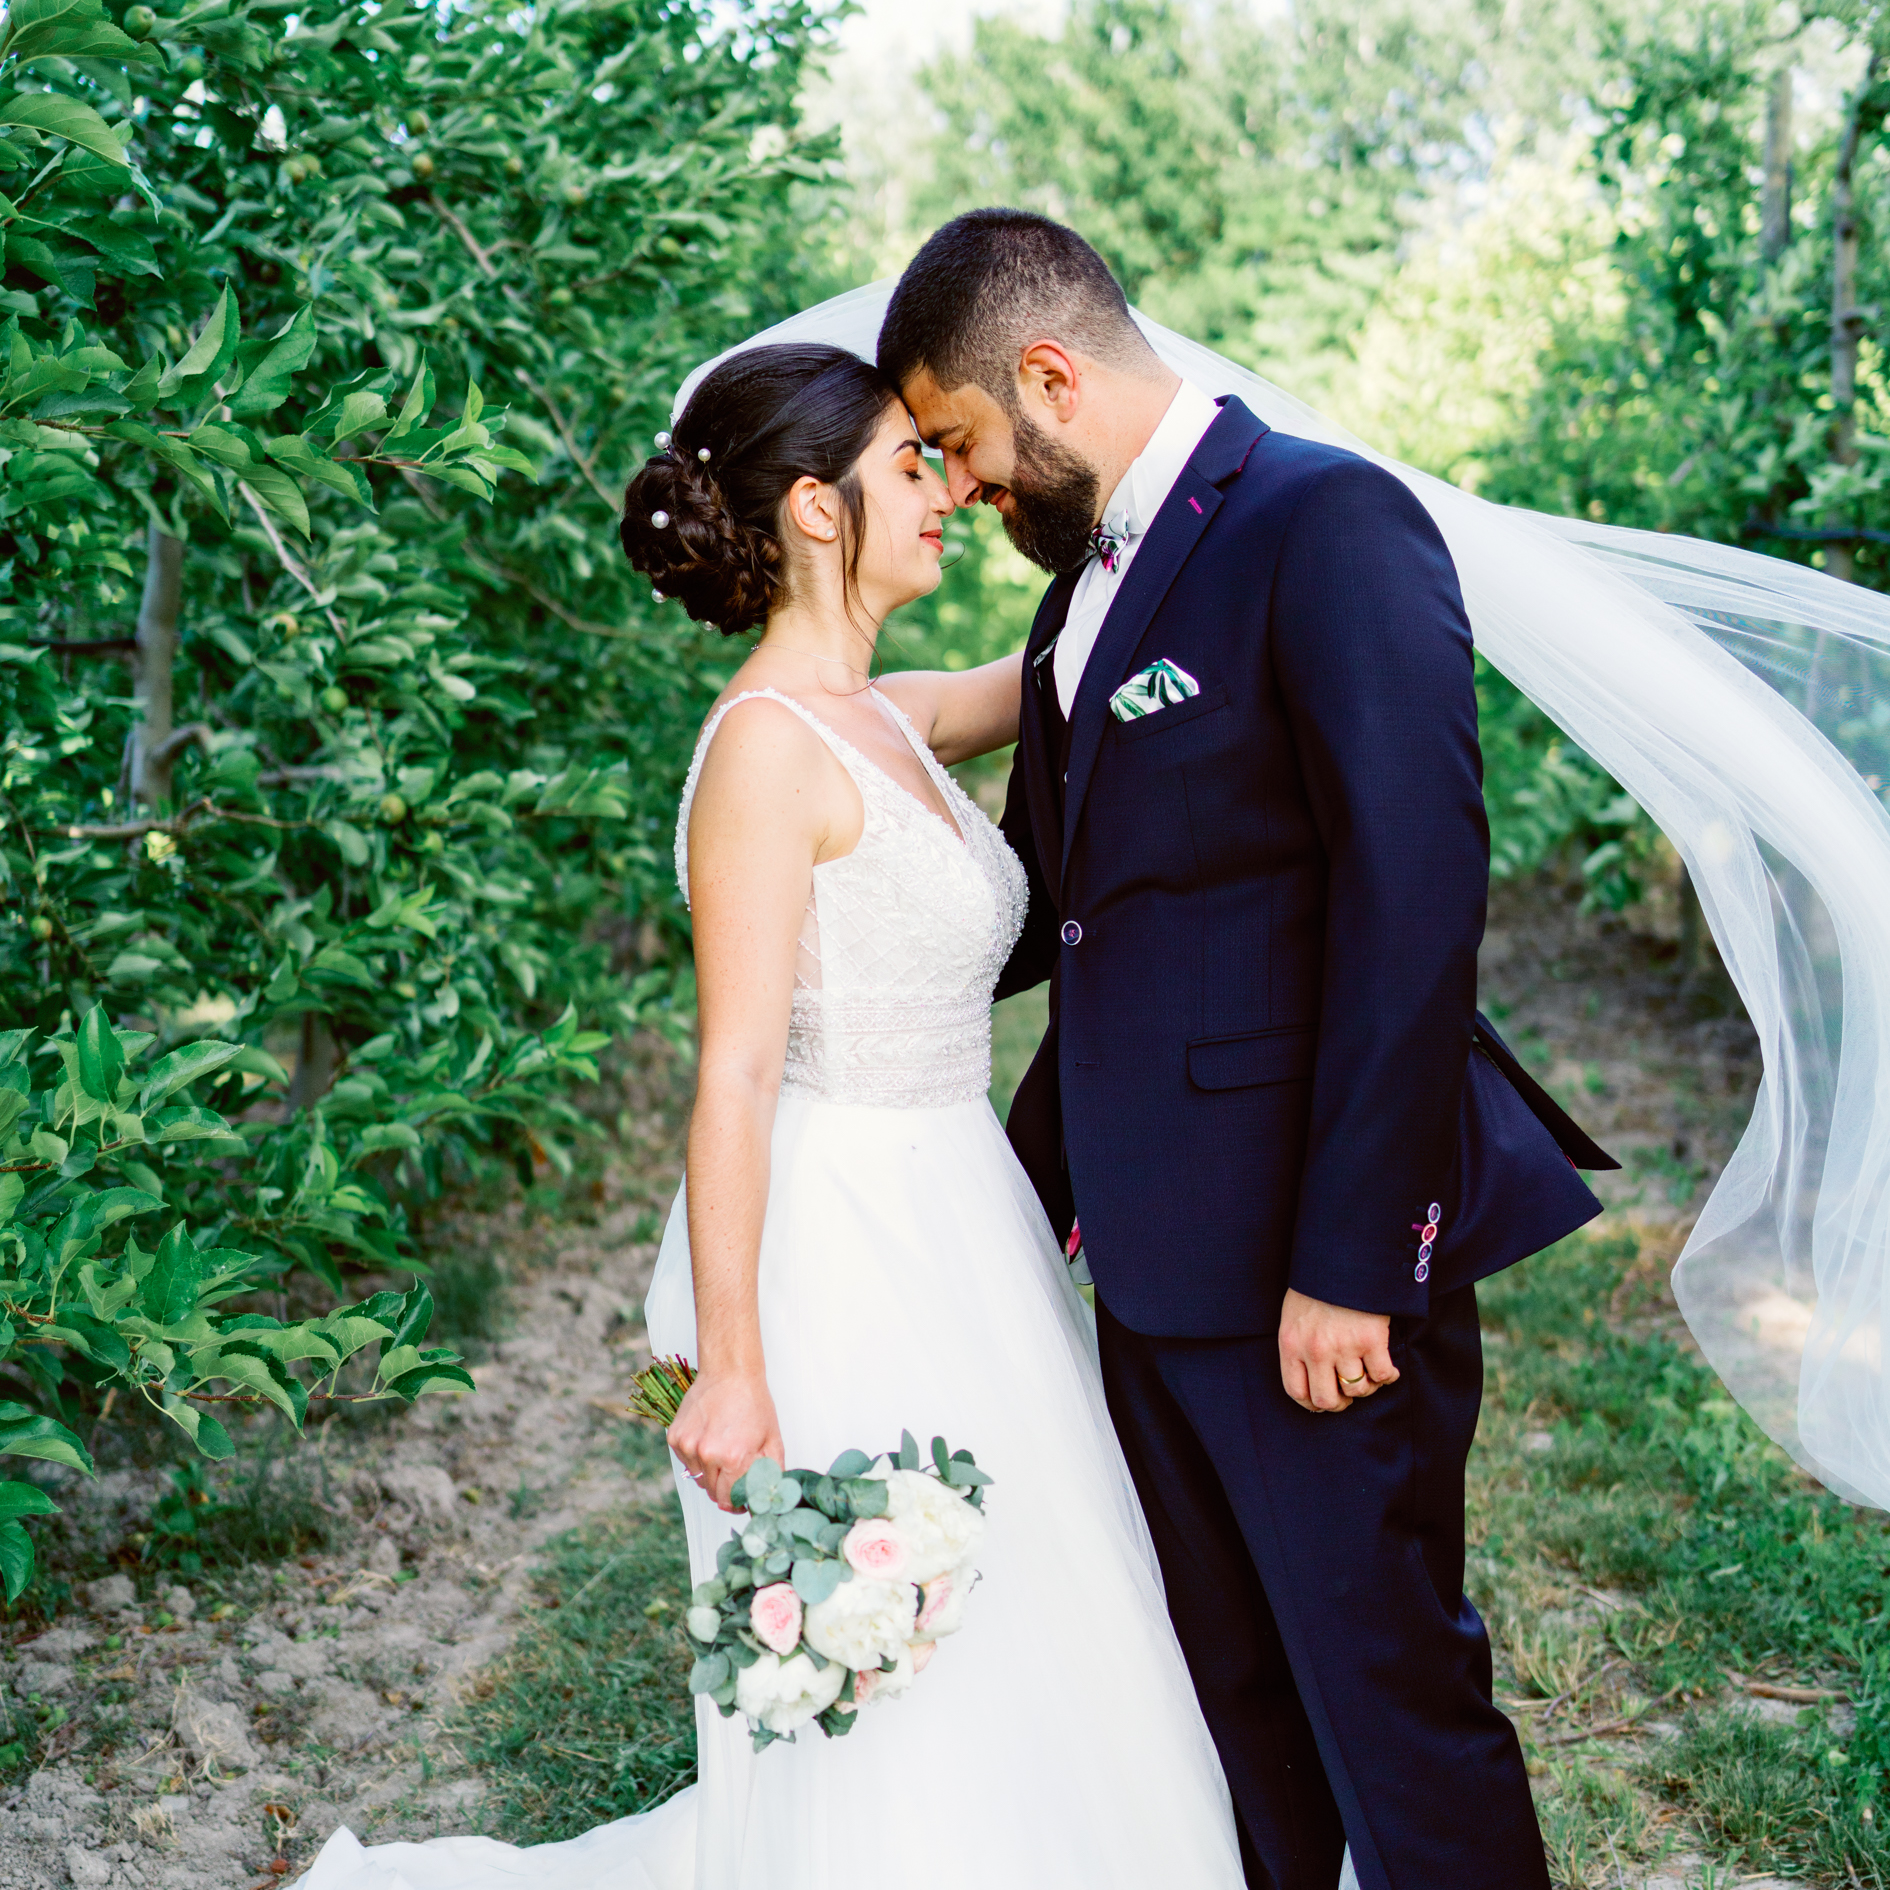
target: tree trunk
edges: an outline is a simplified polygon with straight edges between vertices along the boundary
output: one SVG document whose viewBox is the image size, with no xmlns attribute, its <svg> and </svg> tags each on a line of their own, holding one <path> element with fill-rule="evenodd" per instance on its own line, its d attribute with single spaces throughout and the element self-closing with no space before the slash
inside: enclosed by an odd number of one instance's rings
<svg viewBox="0 0 1890 1890">
<path fill-rule="evenodd" d="M 149 528 L 146 575 L 136 634 L 134 694 L 139 716 L 133 731 L 130 776 L 133 801 L 156 811 L 170 799 L 172 766 L 177 747 L 173 744 L 173 677 L 181 603 L 182 543 L 153 523 Z"/>
<path fill-rule="evenodd" d="M 286 1117 L 292 1117 L 324 1096 L 332 1085 L 337 1059 L 337 1049 L 324 1017 L 308 1011 L 302 1015 L 299 1052 L 286 1102 Z"/>
<path fill-rule="evenodd" d="M 1789 245 L 1793 165 L 1793 72 L 1789 65 L 1781 67 L 1773 76 L 1767 99 L 1761 242 L 1765 262 L 1776 263 Z"/>
<path fill-rule="evenodd" d="M 1856 276 L 1858 256 L 1858 221 L 1854 205 L 1854 174 L 1861 138 L 1864 107 L 1876 81 L 1880 58 L 1874 52 L 1849 103 L 1832 186 L 1834 252 L 1831 311 L 1831 387 L 1833 418 L 1830 434 L 1830 456 L 1839 465 L 1857 464 L 1854 415 L 1858 353 L 1865 318 L 1856 306 Z M 1852 582 L 1855 577 L 1854 551 L 1849 542 L 1832 543 L 1826 568 L 1834 575 Z M 1833 514 L 1826 523 L 1839 528 L 1850 521 Z"/>
</svg>

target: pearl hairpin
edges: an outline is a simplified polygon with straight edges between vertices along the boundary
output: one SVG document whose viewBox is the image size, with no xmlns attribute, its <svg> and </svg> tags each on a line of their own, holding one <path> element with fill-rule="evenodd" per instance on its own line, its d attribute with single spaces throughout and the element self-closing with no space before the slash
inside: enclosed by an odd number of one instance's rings
<svg viewBox="0 0 1890 1890">
<path fill-rule="evenodd" d="M 655 510 L 651 516 L 651 524 L 658 529 L 666 528 L 670 523 L 670 514 L 663 510 Z"/>
<path fill-rule="evenodd" d="M 705 446 L 699 449 L 697 455 L 698 460 L 704 463 L 708 462 L 711 456 L 710 449 Z"/>
<path fill-rule="evenodd" d="M 665 594 L 659 589 L 652 589 L 651 596 L 653 601 L 659 603 L 665 600 Z"/>
<path fill-rule="evenodd" d="M 672 436 L 668 431 L 658 431 L 654 437 L 654 442 L 658 451 L 666 452 L 670 448 Z"/>
</svg>

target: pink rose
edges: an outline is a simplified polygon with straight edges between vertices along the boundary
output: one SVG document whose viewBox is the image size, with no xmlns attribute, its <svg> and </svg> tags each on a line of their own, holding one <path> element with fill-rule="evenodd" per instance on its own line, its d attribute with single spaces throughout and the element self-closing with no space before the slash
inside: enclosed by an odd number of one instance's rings
<svg viewBox="0 0 1890 1890">
<path fill-rule="evenodd" d="M 922 1586 L 923 1602 L 915 1622 L 915 1630 L 922 1631 L 929 1628 L 939 1619 L 951 1602 L 955 1589 L 955 1573 L 947 1572 Z"/>
<path fill-rule="evenodd" d="M 854 1678 L 854 1698 L 856 1707 L 863 1706 L 869 1702 L 882 1677 L 879 1669 L 856 1671 Z"/>
<path fill-rule="evenodd" d="M 889 1520 L 882 1517 L 862 1520 L 854 1524 L 843 1541 L 843 1554 L 855 1572 L 870 1579 L 897 1580 L 908 1562 L 908 1549 L 903 1537 Z"/>
<path fill-rule="evenodd" d="M 936 1651 L 936 1643 L 928 1640 L 910 1643 L 910 1652 L 915 1673 L 923 1672 Z"/>
<path fill-rule="evenodd" d="M 750 1621 L 753 1631 L 766 1648 L 784 1657 L 792 1653 L 800 1641 L 803 1622 L 803 1605 L 790 1583 L 773 1583 L 757 1591 L 751 1604 Z"/>
</svg>

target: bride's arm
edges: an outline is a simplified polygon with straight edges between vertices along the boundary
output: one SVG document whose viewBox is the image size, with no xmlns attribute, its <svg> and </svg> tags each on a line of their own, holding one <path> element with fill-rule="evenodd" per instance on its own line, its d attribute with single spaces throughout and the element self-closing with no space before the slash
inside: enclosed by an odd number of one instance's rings
<svg viewBox="0 0 1890 1890">
<path fill-rule="evenodd" d="M 765 1372 L 756 1282 L 769 1179 L 770 1138 L 786 1048 L 798 936 L 810 894 L 812 866 L 847 815 L 830 776 L 846 779 L 812 731 L 777 704 L 757 700 L 732 709 L 708 750 L 688 825 L 689 875 L 699 996 L 700 1079 L 686 1152 L 688 1217 L 698 1330 L 697 1377 L 667 1434 L 672 1448 L 708 1494 L 726 1510 L 732 1483 L 762 1454 L 785 1464 L 784 1448 Z"/>
<path fill-rule="evenodd" d="M 899 672 L 882 678 L 879 685 L 915 726 L 942 763 L 948 765 L 1010 745 L 1018 739 L 1022 657 L 1021 652 L 963 672 L 931 671 Z"/>
</svg>

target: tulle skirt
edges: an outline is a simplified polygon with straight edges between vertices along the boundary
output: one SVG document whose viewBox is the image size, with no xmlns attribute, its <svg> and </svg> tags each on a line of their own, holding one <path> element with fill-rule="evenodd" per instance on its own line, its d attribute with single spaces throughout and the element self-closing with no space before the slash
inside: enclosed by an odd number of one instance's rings
<svg viewBox="0 0 1890 1890">
<path fill-rule="evenodd" d="M 1103 1403 L 1091 1315 L 1072 1285 L 1047 1220 L 986 1101 L 912 1110 L 788 1098 L 778 1108 L 758 1289 L 768 1374 L 791 1463 L 822 1468 L 844 1449 L 894 1450 L 902 1430 L 970 1449 L 995 1479 L 965 1623 L 903 1696 L 867 1706 L 850 1735 L 831 1742 L 812 1727 L 755 1755 L 744 1723 L 699 1702 L 700 1783 L 658 1809 L 559 1844 L 520 1850 L 473 1837 L 366 1849 L 337 1832 L 306 1883 L 315 1890 L 772 1890 L 1144 1890 L 1152 1884 L 1235 1890 L 1243 1884 L 1231 1805 L 1167 1615 L 1151 1545 Z M 654 1349 L 694 1356 L 695 1333 L 685 1200 L 676 1199 L 645 1311 Z M 678 1472 L 693 1573 L 703 1579 L 733 1524 Z"/>
</svg>

